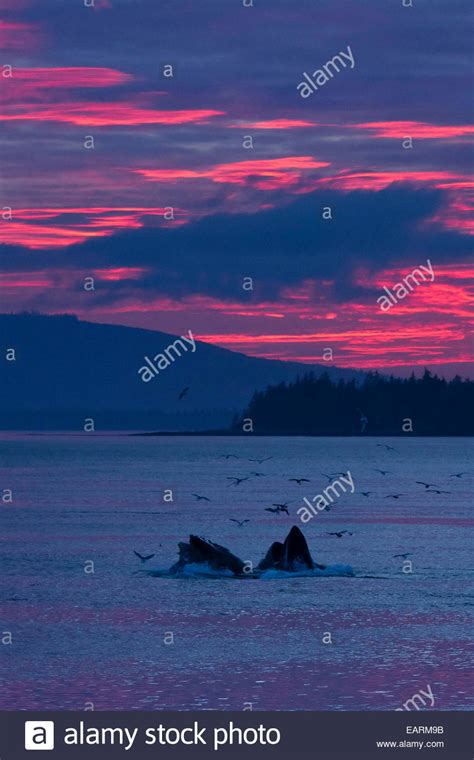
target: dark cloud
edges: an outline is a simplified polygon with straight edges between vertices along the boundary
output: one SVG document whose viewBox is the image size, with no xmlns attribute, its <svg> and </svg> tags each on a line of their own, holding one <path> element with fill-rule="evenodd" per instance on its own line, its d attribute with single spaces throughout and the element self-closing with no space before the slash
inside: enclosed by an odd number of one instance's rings
<svg viewBox="0 0 474 760">
<path fill-rule="evenodd" d="M 444 192 L 399 184 L 378 192 L 357 191 L 353 192 L 319 191 L 301 196 L 286 206 L 250 214 L 214 215 L 184 226 L 164 228 L 148 227 L 103 238 L 98 238 L 58 251 L 34 251 L 12 246 L 2 246 L 0 253 L 4 271 L 59 270 L 92 270 L 110 267 L 143 267 L 149 271 L 142 278 L 133 282 L 133 287 L 142 287 L 144 300 L 153 293 L 182 297 L 197 293 L 232 299 L 242 297 L 241 278 L 248 275 L 255 279 L 255 291 L 262 297 L 274 297 L 284 288 L 309 279 L 329 278 L 335 280 L 335 294 L 341 298 L 361 296 L 364 290 L 354 285 L 354 272 L 362 267 L 373 273 L 390 265 L 415 267 L 429 256 L 435 264 L 461 260 L 469 254 L 466 236 L 454 231 L 442 231 L 437 225 L 425 223 L 441 208 Z M 130 281 L 108 282 L 107 291 L 100 298 L 114 302 L 130 285 Z M 330 206 L 334 220 L 323 220 L 322 209 Z"/>
</svg>

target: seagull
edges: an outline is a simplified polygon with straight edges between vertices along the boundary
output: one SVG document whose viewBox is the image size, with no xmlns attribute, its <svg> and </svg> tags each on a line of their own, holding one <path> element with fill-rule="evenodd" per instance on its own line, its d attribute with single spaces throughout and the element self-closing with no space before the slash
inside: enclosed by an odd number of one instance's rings
<svg viewBox="0 0 474 760">
<path fill-rule="evenodd" d="M 411 556 L 411 552 L 406 552 L 408 553 L 403 553 L 395 555 L 393 555 L 393 558 L 402 558 L 406 559 L 410 554 Z"/>
<path fill-rule="evenodd" d="M 191 494 L 196 498 L 197 501 L 204 500 L 209 502 L 211 499 L 205 496 L 204 496 L 194 493 Z"/>
<path fill-rule="evenodd" d="M 386 498 L 390 498 L 397 499 L 404 495 L 402 494 L 397 494 L 393 495 L 388 495 L 384 497 Z"/>
<path fill-rule="evenodd" d="M 418 484 L 424 485 L 426 489 L 432 487 L 436 488 L 438 486 L 435 484 L 431 484 L 420 481 L 416 481 L 417 485 Z"/>
<path fill-rule="evenodd" d="M 263 459 L 248 459 L 249 462 L 261 464 L 273 458 L 274 457 L 270 456 Z"/>
<path fill-rule="evenodd" d="M 291 502 L 286 502 L 284 503 L 274 503 L 271 505 L 282 509 L 286 509 Z"/>
<path fill-rule="evenodd" d="M 279 507 L 278 508 L 280 513 L 283 512 L 284 512 L 288 515 L 290 514 L 287 506 L 285 505 L 286 506 L 279 505 Z"/>
<path fill-rule="evenodd" d="M 280 512 L 280 508 L 278 507 L 272 508 L 274 507 L 269 507 L 264 509 L 266 510 L 264 511 L 268 511 L 272 513 L 279 514 Z"/>
<path fill-rule="evenodd" d="M 228 479 L 234 481 L 234 485 L 239 485 L 240 483 L 245 481 L 249 479 L 249 477 L 240 478 L 236 477 L 228 477 L 225 479 Z M 231 485 L 233 484 L 228 484 Z"/>
<path fill-rule="evenodd" d="M 219 458 L 223 458 L 227 459 L 234 458 L 238 459 L 239 457 L 233 454 L 223 454 L 219 456 L 221 457 Z"/>
<path fill-rule="evenodd" d="M 297 482 L 299 485 L 304 482 L 309 482 L 311 481 L 305 478 L 292 478 L 287 480 L 289 480 L 289 482 Z"/>
<path fill-rule="evenodd" d="M 385 476 L 386 475 L 391 473 L 388 471 L 381 470 L 379 469 L 375 469 L 375 471 L 376 471 Z"/>
<path fill-rule="evenodd" d="M 257 472 L 251 472 L 250 474 L 256 477 L 265 476 L 265 474 Z"/>
<path fill-rule="evenodd" d="M 337 538 L 341 538 L 344 534 L 347 534 L 351 536 L 353 535 L 353 533 L 346 530 L 343 531 L 327 533 L 329 534 L 327 535 L 333 535 L 339 537 Z"/>
<path fill-rule="evenodd" d="M 425 492 L 429 493 L 444 494 L 449 494 L 452 492 L 441 490 L 437 490 L 435 489 L 431 491 L 429 490 Z"/>
<path fill-rule="evenodd" d="M 366 497 L 367 497 L 373 492 L 368 491 L 370 492 L 361 492 L 363 496 L 364 495 Z"/>
<path fill-rule="evenodd" d="M 336 473 L 330 474 L 320 473 L 329 480 L 329 482 L 340 476 L 342 476 L 346 474 L 342 472 L 338 472 Z"/>
<path fill-rule="evenodd" d="M 388 445 L 379 443 L 375 445 L 378 447 L 382 447 L 386 449 L 388 451 L 392 451 L 398 453 L 398 451 L 394 448 Z"/>
<path fill-rule="evenodd" d="M 134 549 L 134 554 L 143 562 L 145 562 L 151 559 L 156 555 L 154 554 L 146 555 L 142 555 L 136 551 Z"/>
<path fill-rule="evenodd" d="M 186 394 L 189 390 L 189 387 L 185 387 L 181 392 L 179 395 L 179 399 L 177 400 L 182 400 L 182 399 Z"/>
<path fill-rule="evenodd" d="M 237 523 L 239 527 L 243 527 L 244 524 L 250 522 L 250 520 L 249 519 L 245 519 L 241 521 L 233 518 L 230 518 L 230 521 Z"/>
<path fill-rule="evenodd" d="M 463 472 L 460 473 L 452 474 L 449 476 L 452 477 L 460 478 L 464 475 L 466 475 L 469 473 Z"/>
</svg>

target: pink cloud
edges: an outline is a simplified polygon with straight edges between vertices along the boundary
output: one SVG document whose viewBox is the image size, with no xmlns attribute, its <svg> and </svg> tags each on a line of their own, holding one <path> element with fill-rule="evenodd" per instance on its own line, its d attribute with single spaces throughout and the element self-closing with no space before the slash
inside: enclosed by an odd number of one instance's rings
<svg viewBox="0 0 474 760">
<path fill-rule="evenodd" d="M 206 178 L 216 183 L 225 183 L 241 185 L 252 185 L 260 189 L 277 189 L 294 185 L 300 181 L 303 172 L 310 169 L 316 169 L 330 166 L 327 162 L 316 161 L 310 156 L 294 156 L 285 158 L 253 160 L 238 162 L 219 164 L 207 169 L 199 170 L 175 169 L 144 169 L 132 170 L 151 181 L 166 182 L 174 182 L 184 179 Z"/>
<path fill-rule="evenodd" d="M 426 123 L 414 121 L 387 121 L 385 122 L 369 122 L 349 125 L 349 127 L 373 131 L 376 137 L 387 138 L 395 138 L 402 139 L 406 137 L 410 137 L 420 139 L 450 139 L 474 134 L 474 127 L 467 125 L 434 125 Z"/>
</svg>

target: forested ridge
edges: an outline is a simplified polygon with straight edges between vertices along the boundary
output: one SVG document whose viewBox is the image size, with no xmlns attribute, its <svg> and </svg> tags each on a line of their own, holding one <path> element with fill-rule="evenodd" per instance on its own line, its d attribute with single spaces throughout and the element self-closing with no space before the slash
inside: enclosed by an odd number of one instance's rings
<svg viewBox="0 0 474 760">
<path fill-rule="evenodd" d="M 253 431 L 258 434 L 321 435 L 472 435 L 474 431 L 474 382 L 456 377 L 450 381 L 437 377 L 426 370 L 421 378 L 413 376 L 405 379 L 383 376 L 375 372 L 369 373 L 363 382 L 340 380 L 334 383 L 326 373 L 317 377 L 311 372 L 293 382 L 270 386 L 261 392 L 256 392 L 243 414 L 234 418 L 232 432 L 241 432 L 246 420 L 251 420 Z"/>
</svg>

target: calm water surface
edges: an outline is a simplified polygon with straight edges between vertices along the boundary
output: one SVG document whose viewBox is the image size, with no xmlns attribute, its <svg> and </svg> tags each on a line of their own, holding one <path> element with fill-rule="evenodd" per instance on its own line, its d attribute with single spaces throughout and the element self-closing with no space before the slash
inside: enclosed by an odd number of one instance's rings
<svg viewBox="0 0 474 760">
<path fill-rule="evenodd" d="M 450 477 L 453 473 L 473 471 L 469 439 L 176 438 L 3 434 L 0 444 L 2 487 L 13 489 L 14 504 L 3 504 L 0 513 L 2 542 L 1 631 L 10 631 L 14 643 L 1 646 L 0 709 L 82 709 L 92 703 L 96 709 L 216 709 L 293 710 L 393 710 L 430 683 L 437 709 L 471 710 L 469 631 L 472 620 L 472 476 Z M 295 522 L 303 528 L 314 558 L 325 564 L 352 564 L 356 578 L 299 578 L 268 580 L 168 579 L 150 577 L 132 551 L 156 554 L 149 567 L 169 567 L 177 558 L 177 542 L 196 532 L 224 545 L 245 560 L 259 561 L 273 540 L 282 540 Z M 303 527 L 295 511 L 328 485 L 322 474 L 351 470 L 356 493 L 347 493 Z M 263 508 L 288 499 L 291 515 L 272 515 Z M 450 494 L 430 494 L 417 480 L 433 483 Z M 226 477 L 245 477 L 253 471 L 261 473 L 234 487 Z M 240 529 L 230 517 L 252 520 Z M 353 532 L 340 538 L 328 534 L 339 529 Z M 409 552 L 410 565 L 392 555 Z M 292 477 L 310 478 L 300 486 L 287 480 Z M 195 501 L 192 492 L 206 495 L 211 501 Z M 166 490 L 172 490 L 173 502 L 163 501 Z M 247 460 L 272 457 L 261 464 Z M 376 443 L 393 445 L 395 453 Z M 228 452 L 240 458 L 223 459 Z"/>
</svg>

